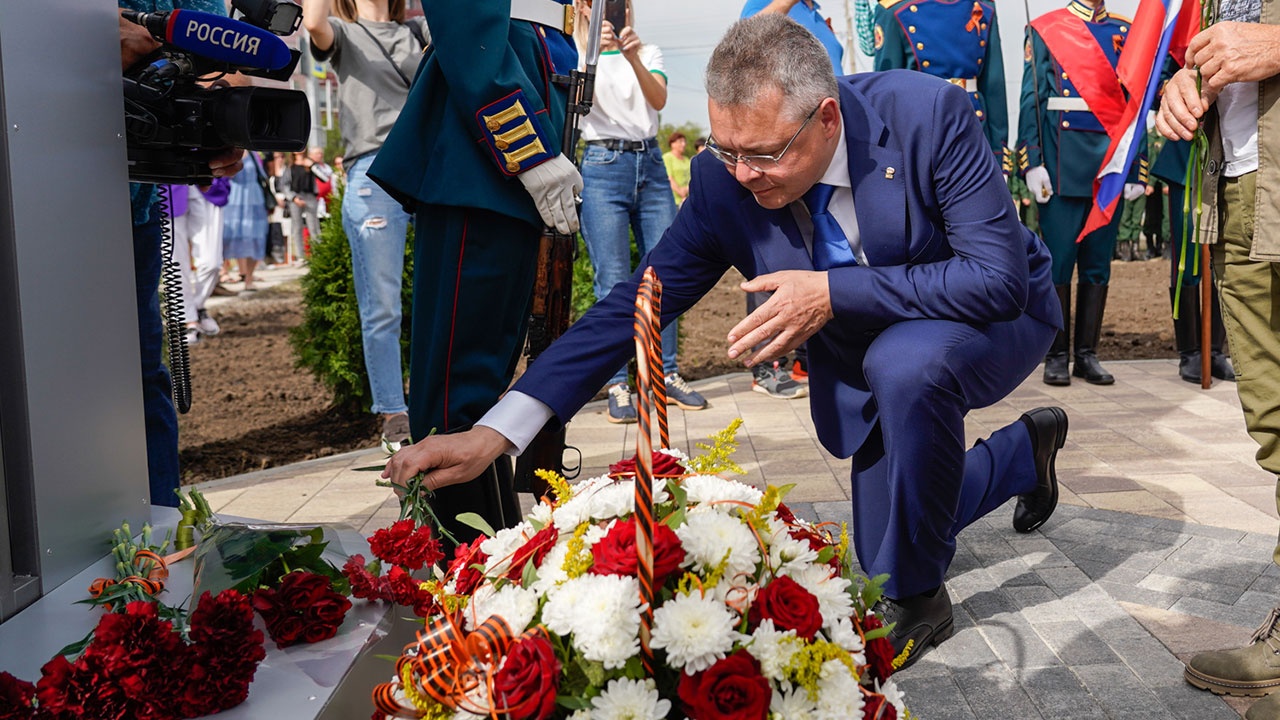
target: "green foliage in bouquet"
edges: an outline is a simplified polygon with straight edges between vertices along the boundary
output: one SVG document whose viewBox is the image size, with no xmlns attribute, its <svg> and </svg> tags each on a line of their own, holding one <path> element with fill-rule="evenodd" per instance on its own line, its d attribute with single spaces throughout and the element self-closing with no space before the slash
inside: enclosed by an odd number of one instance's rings
<svg viewBox="0 0 1280 720">
<path fill-rule="evenodd" d="M 196 551 L 196 597 L 207 590 L 218 592 L 230 587 L 250 596 L 260 587 L 275 587 L 285 575 L 295 571 L 303 571 L 328 578 L 336 592 L 347 596 L 350 592 L 350 584 L 340 570 L 323 557 L 328 545 L 323 527 L 288 526 L 284 525 L 260 526 L 237 524 L 219 524 L 204 533 Z"/>
<path fill-rule="evenodd" d="M 296 366 L 308 370 L 332 392 L 334 406 L 351 411 L 369 411 L 372 405 L 372 395 L 364 363 L 361 326 L 354 286 L 350 246 L 342 225 L 341 192 L 337 191 L 328 200 L 330 216 L 323 221 L 320 242 L 313 243 L 308 272 L 302 281 L 304 311 L 302 324 L 292 330 L 290 339 L 296 355 Z M 406 243 L 402 290 L 403 307 L 401 337 L 402 366 L 407 373 L 412 299 L 412 244 L 413 230 L 410 226 Z"/>
</svg>

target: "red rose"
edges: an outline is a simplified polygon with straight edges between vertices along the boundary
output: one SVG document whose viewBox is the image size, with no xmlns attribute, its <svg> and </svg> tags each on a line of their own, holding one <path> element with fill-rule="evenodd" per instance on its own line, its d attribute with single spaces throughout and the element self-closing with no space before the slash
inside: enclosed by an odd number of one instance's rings
<svg viewBox="0 0 1280 720">
<path fill-rule="evenodd" d="M 332 584 L 328 577 L 303 571 L 289 572 L 281 579 L 278 589 L 282 603 L 290 608 L 303 609 L 319 601 L 331 591 Z"/>
<path fill-rule="evenodd" d="M 678 695 L 688 716 L 693 720 L 763 720 L 767 717 L 772 691 L 768 680 L 762 675 L 759 662 L 745 649 L 741 649 L 695 675 L 681 674 L 678 689 Z"/>
<path fill-rule="evenodd" d="M 673 477 L 683 475 L 685 470 L 680 461 L 672 455 L 656 451 L 652 452 L 652 468 L 654 477 Z M 635 476 L 637 472 L 638 455 L 631 458 L 620 461 L 611 465 L 609 469 L 609 475 L 615 479 Z"/>
<path fill-rule="evenodd" d="M 498 712 L 505 712 L 514 720 L 546 720 L 554 709 L 561 666 L 550 643 L 543 635 L 537 634 L 525 638 L 513 644 L 494 679 L 494 697 L 498 704 Z"/>
<path fill-rule="evenodd" d="M 864 704 L 864 712 L 863 717 L 867 720 L 896 720 L 897 716 L 895 706 L 888 702 L 884 695 L 876 694 L 870 694 L 866 696 Z"/>
<path fill-rule="evenodd" d="M 896 654 L 891 642 L 885 636 L 866 642 L 866 654 L 870 668 L 869 671 L 872 677 L 878 679 L 882 682 L 888 679 L 894 670 L 892 662 Z M 862 619 L 862 626 L 864 633 L 883 627 L 883 624 L 877 616 L 869 615 Z"/>
<path fill-rule="evenodd" d="M 636 527 L 633 517 L 617 521 L 606 535 L 592 547 L 593 564 L 589 571 L 593 574 L 637 577 Z M 654 566 L 653 571 L 655 587 L 661 587 L 672 574 L 677 573 L 685 559 L 685 551 L 678 537 L 670 527 L 663 523 L 657 523 L 654 532 Z"/>
<path fill-rule="evenodd" d="M 765 619 L 771 620 L 778 631 L 795 630 L 798 637 L 811 641 L 823 623 L 817 598 L 810 592 L 788 576 L 779 576 L 761 589 L 752 603 L 748 613 L 749 627 L 753 630 Z"/>
<path fill-rule="evenodd" d="M 438 542 L 429 526 L 416 526 L 412 520 L 399 520 L 388 528 L 380 529 L 370 538 L 369 546 L 375 556 L 387 563 L 401 566 L 412 572 L 428 565 L 433 565 L 444 558 Z"/>
<path fill-rule="evenodd" d="M 0 720 L 25 720 L 37 716 L 31 706 L 31 701 L 35 694 L 36 689 L 34 684 L 21 680 L 6 672 L 0 672 Z"/>
<path fill-rule="evenodd" d="M 558 532 L 554 525 L 549 525 L 537 533 L 513 554 L 511 562 L 511 568 L 507 575 L 508 579 L 517 582 L 521 580 L 525 564 L 532 559 L 535 568 L 539 567 L 545 557 L 555 545 L 558 538 Z"/>
</svg>

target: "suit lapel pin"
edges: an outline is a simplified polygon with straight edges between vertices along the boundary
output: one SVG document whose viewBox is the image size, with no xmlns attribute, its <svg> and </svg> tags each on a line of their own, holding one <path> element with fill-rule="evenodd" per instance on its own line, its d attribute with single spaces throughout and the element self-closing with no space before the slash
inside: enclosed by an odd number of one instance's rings
<svg viewBox="0 0 1280 720">
<path fill-rule="evenodd" d="M 884 174 L 885 179 L 893 180 L 895 173 L 895 168 L 891 167 L 887 167 L 885 170 L 885 176 Z"/>
</svg>

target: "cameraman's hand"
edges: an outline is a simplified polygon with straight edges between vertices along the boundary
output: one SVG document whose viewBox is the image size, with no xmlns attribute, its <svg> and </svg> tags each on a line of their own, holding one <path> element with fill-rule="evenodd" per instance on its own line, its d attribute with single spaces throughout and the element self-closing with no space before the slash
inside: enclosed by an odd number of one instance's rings
<svg viewBox="0 0 1280 720">
<path fill-rule="evenodd" d="M 300 207 L 305 207 L 305 201 L 301 198 L 296 196 L 291 200 L 294 204 Z"/>
<path fill-rule="evenodd" d="M 222 151 L 208 163 L 214 177 L 230 177 L 236 175 L 243 167 L 244 149 L 231 147 Z"/>
<path fill-rule="evenodd" d="M 153 38 L 145 28 L 125 19 L 121 9 L 119 20 L 122 70 L 126 70 L 160 47 L 160 43 Z"/>
</svg>

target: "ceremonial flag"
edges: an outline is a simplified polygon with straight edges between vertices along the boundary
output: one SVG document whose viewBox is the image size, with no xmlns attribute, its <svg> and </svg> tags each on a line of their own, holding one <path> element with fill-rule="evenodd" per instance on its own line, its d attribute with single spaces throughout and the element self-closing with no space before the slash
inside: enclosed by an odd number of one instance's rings
<svg viewBox="0 0 1280 720">
<path fill-rule="evenodd" d="M 1173 50 L 1180 54 L 1174 59 L 1181 64 L 1191 36 L 1199 30 L 1200 0 L 1140 0 L 1138 10 L 1127 37 L 1117 68 L 1119 78 L 1129 95 L 1122 121 L 1123 132 L 1114 135 L 1094 183 L 1094 204 L 1077 243 L 1093 231 L 1106 225 L 1111 221 L 1146 130 L 1146 119 L 1159 89 L 1165 56 Z"/>
</svg>

